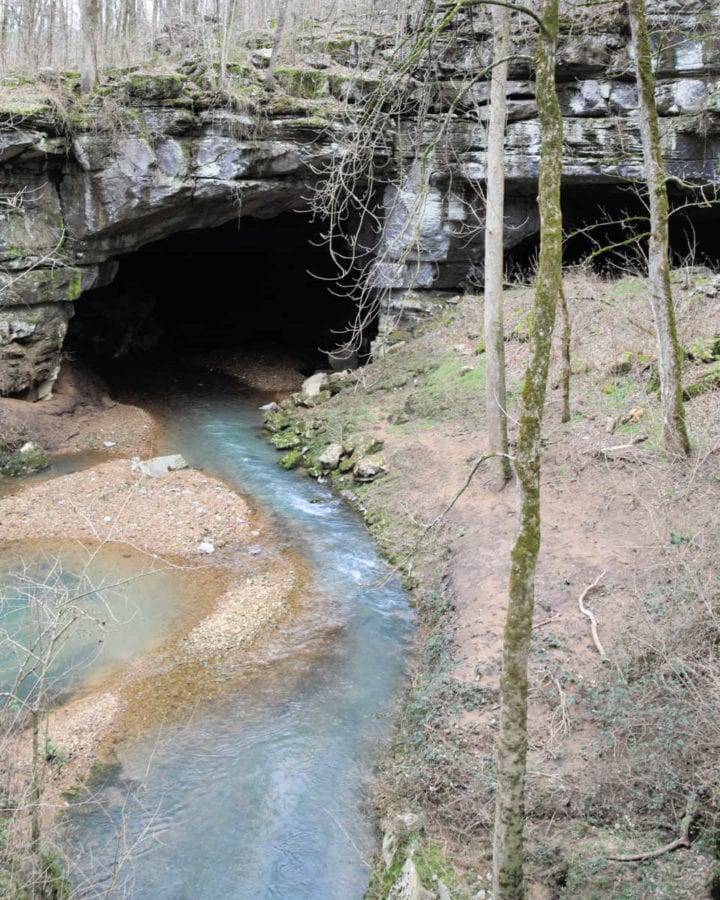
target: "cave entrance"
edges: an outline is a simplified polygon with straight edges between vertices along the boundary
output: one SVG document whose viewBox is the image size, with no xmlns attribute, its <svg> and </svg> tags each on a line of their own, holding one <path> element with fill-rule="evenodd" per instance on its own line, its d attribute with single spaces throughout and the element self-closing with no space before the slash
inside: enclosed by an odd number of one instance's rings
<svg viewBox="0 0 720 900">
<path fill-rule="evenodd" d="M 85 292 L 76 303 L 76 313 L 70 325 L 66 347 L 77 360 L 91 367 L 114 385 L 136 371 L 198 356 L 225 358 L 230 354 L 262 355 L 266 364 L 292 357 L 303 376 L 329 366 L 326 353 L 344 340 L 356 314 L 353 302 L 336 294 L 336 269 L 322 239 L 319 225 L 302 213 L 285 213 L 270 219 L 244 217 L 214 228 L 180 232 L 144 246 L 132 254 L 119 258 L 117 273 L 110 285 Z"/>
<path fill-rule="evenodd" d="M 566 266 L 589 264 L 596 273 L 609 278 L 618 278 L 628 274 L 646 274 L 647 233 L 649 226 L 647 205 L 641 194 L 630 186 L 616 185 L 576 185 L 565 183 L 562 190 L 564 240 L 563 261 Z M 669 185 L 669 198 L 671 207 L 670 228 L 671 265 L 677 268 L 690 265 L 707 266 L 714 270 L 720 270 L 720 244 L 717 239 L 720 222 L 720 204 L 704 204 L 701 197 L 680 190 Z M 526 281 L 534 279 L 539 251 L 539 235 L 535 234 L 506 252 L 507 274 L 511 280 Z"/>
</svg>

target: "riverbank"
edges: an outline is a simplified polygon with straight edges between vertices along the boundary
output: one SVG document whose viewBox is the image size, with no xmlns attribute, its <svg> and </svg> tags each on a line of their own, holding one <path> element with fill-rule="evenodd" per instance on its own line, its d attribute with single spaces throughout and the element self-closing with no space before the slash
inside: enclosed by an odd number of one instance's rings
<svg viewBox="0 0 720 900">
<path fill-rule="evenodd" d="M 146 477 L 127 459 L 109 459 L 72 474 L 11 482 L 12 492 L 0 498 L 0 536 L 7 558 L 22 560 L 22 551 L 58 554 L 71 542 L 86 561 L 107 550 L 141 560 L 138 579 L 151 572 L 169 575 L 182 615 L 173 617 L 172 627 L 129 664 L 108 672 L 100 670 L 66 702 L 50 710 L 41 723 L 41 771 L 44 844 L 52 843 L 52 820 L 64 808 L 63 793 L 77 790 L 97 762 L 112 762 L 118 743 L 132 741 L 160 722 L 171 723 L 199 703 L 230 689 L 234 683 L 226 669 L 254 654 L 262 657 L 263 638 L 269 631 L 276 642 L 277 629 L 293 611 L 296 595 L 307 577 L 306 564 L 286 546 L 279 552 L 268 521 L 235 491 L 217 479 L 195 469 L 171 471 L 157 477 Z M 59 448 L 68 449 L 68 439 L 77 446 L 123 436 L 100 452 L 108 454 L 151 446 L 157 432 L 149 415 L 136 407 L 115 403 L 95 408 L 96 415 L 59 413 L 60 427 L 44 433 L 72 433 Z M 4 776 L 0 791 L 16 803 L 20 817 L 13 817 L 13 828 L 23 834 L 27 823 L 21 812 L 32 781 L 32 736 L 13 727 L 0 740 Z"/>
<path fill-rule="evenodd" d="M 573 320 L 572 420 L 560 422 L 559 351 L 553 351 L 543 453 L 543 541 L 536 581 L 536 609 L 530 676 L 527 845 L 529 889 L 533 897 L 702 896 L 718 870 L 714 855 L 720 736 L 714 723 L 720 674 L 714 643 L 720 598 L 715 538 L 720 527 L 720 391 L 700 389 L 686 407 L 694 454 L 688 462 L 670 463 L 662 451 L 659 400 L 653 385 L 654 336 L 648 322 L 646 282 L 635 277 L 608 283 L 584 274 L 569 278 L 566 287 Z M 370 897 L 386 897 L 410 855 L 426 889 L 436 892 L 441 881 L 454 898 L 486 896 L 490 867 L 498 688 L 509 559 L 515 528 L 515 491 L 490 492 L 482 468 L 467 485 L 471 468 L 485 451 L 482 298 L 458 298 L 416 336 L 357 373 L 354 383 L 308 405 L 282 404 L 288 432 L 302 435 L 302 464 L 330 479 L 363 512 L 372 533 L 412 588 L 421 624 L 417 669 L 405 702 L 396 743 L 382 770 L 377 797 L 386 850 L 377 860 Z M 686 350 L 685 384 L 712 384 L 713 336 L 720 333 L 720 305 L 712 272 L 678 273 L 674 286 L 681 341 Z M 531 290 L 519 289 L 507 295 L 507 352 L 512 442 L 528 336 Z M 380 441 L 387 475 L 363 484 L 326 447 Z M 697 797 L 692 846 L 635 865 L 607 858 L 655 850 L 677 835 L 689 796 Z M 577 600 L 594 583 L 585 600 L 596 616 L 609 667 L 598 652 Z"/>
</svg>

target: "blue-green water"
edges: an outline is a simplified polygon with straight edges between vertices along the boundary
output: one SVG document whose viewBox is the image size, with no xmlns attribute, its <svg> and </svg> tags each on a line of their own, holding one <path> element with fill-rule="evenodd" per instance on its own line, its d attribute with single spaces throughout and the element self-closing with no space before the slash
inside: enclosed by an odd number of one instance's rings
<svg viewBox="0 0 720 900">
<path fill-rule="evenodd" d="M 121 543 L 110 542 L 98 547 L 68 541 L 11 543 L 0 548 L 0 690 L 31 704 L 50 702 L 105 672 L 117 669 L 158 642 L 185 613 L 188 597 L 177 571 L 157 558 Z"/>
<path fill-rule="evenodd" d="M 76 895 L 148 898 L 276 898 L 325 900 L 361 898 L 367 888 L 374 845 L 372 813 L 367 804 L 367 789 L 373 766 L 387 738 L 403 675 L 412 622 L 403 590 L 377 554 L 357 516 L 323 486 L 277 467 L 277 453 L 258 437 L 260 399 L 210 392 L 167 402 L 163 452 L 182 452 L 189 461 L 224 479 L 273 515 L 273 541 L 301 550 L 313 575 L 301 608 L 312 611 L 284 629 L 270 658 L 234 676 L 227 692 L 189 713 L 186 721 L 154 727 L 140 739 L 120 748 L 117 764 L 95 788 L 93 799 L 78 803 L 69 818 L 69 844 L 76 867 Z"/>
</svg>

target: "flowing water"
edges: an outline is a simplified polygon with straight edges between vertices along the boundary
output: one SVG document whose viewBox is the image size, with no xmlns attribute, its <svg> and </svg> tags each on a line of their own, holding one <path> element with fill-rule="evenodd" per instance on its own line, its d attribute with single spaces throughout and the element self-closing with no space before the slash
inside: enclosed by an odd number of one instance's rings
<svg viewBox="0 0 720 900">
<path fill-rule="evenodd" d="M 374 762 L 387 737 L 404 670 L 405 649 L 411 635 L 412 619 L 403 590 L 378 555 L 357 516 L 323 486 L 277 467 L 278 453 L 258 437 L 260 397 L 199 388 L 166 401 L 158 411 L 163 422 L 164 443 L 159 452 L 182 452 L 188 462 L 222 478 L 270 515 L 273 525 L 267 540 L 303 554 L 311 576 L 294 621 L 282 626 L 265 653 L 228 665 L 226 691 L 213 691 L 181 721 L 162 722 L 118 746 L 116 763 L 97 777 L 92 797 L 76 800 L 68 817 L 68 842 L 76 869 L 76 896 L 128 896 L 138 898 L 344 898 L 362 898 L 367 886 L 374 843 L 371 811 L 367 806 L 367 789 Z"/>
</svg>

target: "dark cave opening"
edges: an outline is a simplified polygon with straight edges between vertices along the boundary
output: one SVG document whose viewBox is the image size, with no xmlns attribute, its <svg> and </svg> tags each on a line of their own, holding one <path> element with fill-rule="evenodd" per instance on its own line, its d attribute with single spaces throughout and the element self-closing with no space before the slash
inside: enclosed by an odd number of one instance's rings
<svg viewBox="0 0 720 900">
<path fill-rule="evenodd" d="M 118 270 L 110 285 L 85 292 L 77 302 L 66 345 L 72 356 L 114 382 L 129 370 L 159 365 L 198 354 L 207 354 L 264 350 L 265 359 L 291 351 L 304 375 L 328 365 L 326 353 L 342 342 L 356 312 L 353 302 L 334 293 L 336 270 L 326 246 L 322 242 L 319 225 L 300 213 L 286 213 L 271 219 L 244 217 L 214 228 L 179 232 L 118 259 Z"/>
<path fill-rule="evenodd" d="M 565 266 L 589 265 L 597 274 L 612 278 L 646 272 L 648 213 L 644 199 L 632 186 L 565 184 L 562 191 L 563 222 L 565 234 L 563 256 Z M 702 265 L 720 271 L 720 242 L 717 237 L 720 227 L 720 203 L 702 203 L 702 196 L 675 190 L 668 190 L 671 207 L 670 228 L 671 266 Z M 509 281 L 528 281 L 534 277 L 539 250 L 539 235 L 534 235 L 506 252 L 506 264 Z"/>
</svg>

